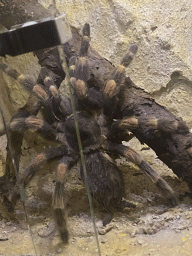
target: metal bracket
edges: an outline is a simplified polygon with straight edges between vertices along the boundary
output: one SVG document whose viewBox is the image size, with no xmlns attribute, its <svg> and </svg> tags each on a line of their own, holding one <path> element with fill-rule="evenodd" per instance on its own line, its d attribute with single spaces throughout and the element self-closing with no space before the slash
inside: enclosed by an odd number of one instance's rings
<svg viewBox="0 0 192 256">
<path fill-rule="evenodd" d="M 54 18 L 47 18 L 35 21 L 26 22 L 26 23 L 12 27 L 11 30 L 5 32 L 0 34 L 0 56 L 4 56 L 7 54 L 13 56 L 15 56 L 26 53 L 52 47 L 63 44 L 72 38 L 70 27 L 67 21 L 66 15 L 64 14 Z"/>
</svg>

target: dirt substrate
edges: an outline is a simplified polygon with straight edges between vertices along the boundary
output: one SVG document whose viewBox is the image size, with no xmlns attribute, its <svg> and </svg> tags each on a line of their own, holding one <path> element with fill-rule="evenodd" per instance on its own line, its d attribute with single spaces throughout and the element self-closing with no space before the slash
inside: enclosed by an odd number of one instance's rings
<svg viewBox="0 0 192 256">
<path fill-rule="evenodd" d="M 177 207 L 171 208 L 168 204 L 167 200 L 161 196 L 154 185 L 141 172 L 138 168 L 122 159 L 118 159 L 117 163 L 123 172 L 126 186 L 126 199 L 136 204 L 136 209 L 125 209 L 124 212 L 116 212 L 112 221 L 107 227 L 103 228 L 101 220 L 104 214 L 94 204 L 96 219 L 99 235 L 99 242 L 102 256 L 114 256 L 118 255 L 125 256 L 145 256 L 150 255 L 157 256 L 172 255 L 177 256 L 191 255 L 192 247 L 191 241 L 192 237 L 192 199 L 188 196 L 182 197 L 188 189 L 185 183 L 181 181 L 163 164 L 157 159 L 153 151 L 148 149 L 145 145 L 139 145 L 134 138 L 129 144 L 142 154 L 143 158 L 149 162 L 173 188 L 179 198 Z M 87 195 L 79 176 L 78 167 L 73 169 L 67 181 L 67 216 L 68 228 L 70 235 L 69 243 L 66 246 L 61 243 L 59 235 L 52 218 L 51 203 L 52 194 L 54 187 L 54 173 L 50 171 L 54 169 L 55 162 L 52 165 L 46 166 L 42 172 L 32 180 L 26 191 L 28 197 L 26 201 L 26 206 L 28 222 L 26 221 L 24 212 L 21 203 L 18 204 L 14 215 L 10 215 L 2 205 L 0 205 L 0 239 L 9 239 L 5 241 L 0 241 L 0 255 L 45 255 L 86 256 L 99 255 L 93 230 L 93 225 L 90 216 Z M 34 151 L 40 151 L 40 149 L 30 148 L 30 143 L 26 144 L 23 144 L 21 163 L 25 166 L 34 155 Z M 2 175 L 4 167 L 4 158 L 5 152 L 3 150 L 0 160 Z"/>
</svg>

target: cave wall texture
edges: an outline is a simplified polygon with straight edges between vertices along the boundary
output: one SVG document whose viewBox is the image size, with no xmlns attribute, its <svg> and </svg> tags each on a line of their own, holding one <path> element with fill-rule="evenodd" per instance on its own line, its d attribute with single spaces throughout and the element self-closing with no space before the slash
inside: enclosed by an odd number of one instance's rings
<svg viewBox="0 0 192 256">
<path fill-rule="evenodd" d="M 189 126 L 192 126 L 190 111 L 190 102 L 192 91 L 192 26 L 191 22 L 192 16 L 192 2 L 184 0 L 170 0 L 166 1 L 162 0 L 147 0 L 137 1 L 133 0 L 127 1 L 120 0 L 116 1 L 101 1 L 71 0 L 65 1 L 57 0 L 56 3 L 60 12 L 66 12 L 70 25 L 74 27 L 80 32 L 84 23 L 89 22 L 91 26 L 91 45 L 103 56 L 115 64 L 118 64 L 130 44 L 135 43 L 139 46 L 139 50 L 133 62 L 127 70 L 127 73 L 138 86 L 147 90 L 159 103 L 164 105 L 175 114 L 182 117 L 187 122 Z M 7 120 L 9 120 L 15 109 L 22 106 L 26 102 L 28 95 L 15 81 L 1 73 L 1 89 L 6 112 Z M 20 72 L 29 73 L 36 79 L 39 70 L 39 66 L 35 57 L 31 53 L 13 58 L 9 57 L 4 61 L 17 68 Z M 50 8 L 52 0 L 39 0 L 39 2 L 47 8 Z"/>
<path fill-rule="evenodd" d="M 80 33 L 85 22 L 90 23 L 91 29 L 91 46 L 97 50 L 101 55 L 109 60 L 116 65 L 119 63 L 123 55 L 131 44 L 136 43 L 139 48 L 138 52 L 133 61 L 126 71 L 136 85 L 143 88 L 155 98 L 157 102 L 165 106 L 176 115 L 183 118 L 192 129 L 191 110 L 192 82 L 192 26 L 191 22 L 192 18 L 192 2 L 185 0 L 136 0 L 125 1 L 121 0 L 116 1 L 108 0 L 98 1 L 94 0 L 90 1 L 86 0 L 70 0 L 66 1 L 58 0 L 56 2 L 59 13 L 66 12 L 70 25 L 76 28 Z M 0 72 L 0 77 L 1 81 L 0 86 L 1 91 L 0 98 L 7 122 L 18 108 L 24 105 L 28 97 L 28 93 L 15 81 Z M 7 63 L 22 73 L 31 75 L 36 80 L 40 68 L 37 58 L 31 53 L 22 56 L 2 58 L 2 61 Z M 39 3 L 51 10 L 52 0 L 39 0 Z M 0 130 L 3 126 L 0 118 Z M 4 27 L 0 26 L 1 31 L 4 31 Z"/>
</svg>

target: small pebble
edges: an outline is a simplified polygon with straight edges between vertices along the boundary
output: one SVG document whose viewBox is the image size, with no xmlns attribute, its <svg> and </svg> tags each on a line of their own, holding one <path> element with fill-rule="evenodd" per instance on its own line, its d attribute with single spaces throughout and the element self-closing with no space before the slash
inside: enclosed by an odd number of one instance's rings
<svg viewBox="0 0 192 256">
<path fill-rule="evenodd" d="M 59 247 L 57 250 L 57 253 L 61 253 L 62 251 L 61 247 L 60 249 Z"/>
<path fill-rule="evenodd" d="M 139 245 L 142 245 L 144 242 L 144 240 L 139 240 L 137 241 Z"/>
<path fill-rule="evenodd" d="M 132 238 L 136 236 L 136 231 L 133 231 L 130 235 Z"/>
<path fill-rule="evenodd" d="M 7 222 L 6 225 L 9 226 L 13 223 L 11 222 Z"/>
</svg>

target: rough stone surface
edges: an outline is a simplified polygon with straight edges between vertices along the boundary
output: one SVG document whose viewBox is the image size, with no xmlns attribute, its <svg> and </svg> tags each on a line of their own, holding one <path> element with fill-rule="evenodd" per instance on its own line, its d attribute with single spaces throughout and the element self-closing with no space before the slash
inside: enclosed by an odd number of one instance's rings
<svg viewBox="0 0 192 256">
<path fill-rule="evenodd" d="M 117 1 L 81 1 L 77 0 L 69 1 L 60 1 L 56 1 L 58 10 L 66 13 L 70 24 L 81 32 L 84 22 L 89 22 L 91 26 L 91 44 L 100 54 L 117 65 L 130 44 L 135 43 L 139 45 L 139 50 L 133 62 L 127 70 L 127 73 L 136 84 L 151 93 L 155 93 L 163 88 L 167 88 L 167 84 L 171 81 L 171 76 L 173 72 L 178 71 L 190 81 L 192 78 L 192 42 L 191 37 L 192 27 L 191 23 L 192 13 L 192 5 L 190 1 L 183 0 L 170 1 L 159 0 L 151 1 L 147 0 L 143 1 L 125 1 L 121 0 Z M 185 101 L 186 93 L 186 86 L 188 97 L 191 93 L 191 86 L 186 85 L 186 80 L 179 87 L 177 81 L 175 81 L 172 90 L 164 95 L 157 97 L 160 103 L 166 105 L 170 110 L 174 112 L 180 109 L 179 114 L 187 117 L 188 106 Z M 19 72 L 29 73 L 35 78 L 39 70 L 37 59 L 30 54 L 13 58 L 7 58 L 6 62 L 18 68 Z M 11 107 L 17 108 L 23 105 L 27 98 L 26 94 L 18 84 L 3 75 L 3 79 L 6 80 L 7 95 L 11 101 L 8 105 Z M 47 9 L 52 4 L 52 0 L 39 0 Z"/>
<path fill-rule="evenodd" d="M 136 84 L 146 90 L 161 104 L 167 107 L 170 111 L 184 119 L 192 129 L 191 109 L 192 87 L 192 27 L 191 23 L 192 15 L 192 2 L 185 0 L 159 0 L 101 1 L 74 0 L 66 1 L 56 0 L 58 10 L 67 14 L 69 23 L 80 32 L 85 22 L 89 22 L 91 26 L 91 45 L 103 56 L 117 65 L 130 44 L 135 43 L 139 45 L 139 51 L 128 69 L 127 73 Z M 192 217 L 192 200 L 187 197 L 174 208 L 169 208 L 166 201 L 160 196 L 154 185 L 145 178 L 137 167 L 121 158 L 117 160 L 117 164 L 122 169 L 126 186 L 126 198 L 137 205 L 136 209 L 127 210 L 123 213 L 116 213 L 110 227 L 103 231 L 100 224 L 102 213 L 95 209 L 102 255 L 143 255 L 191 255 Z M 95 242 L 86 192 L 79 178 L 78 168 L 73 170 L 67 181 L 68 201 L 68 223 L 70 235 L 69 245 L 64 248 L 60 244 L 59 235 L 55 230 L 52 222 L 51 203 L 54 176 L 53 172 L 55 163 L 46 167 L 42 173 L 34 178 L 27 190 L 28 199 L 26 204 L 33 242 L 25 221 L 25 215 L 21 204 L 17 204 L 16 215 L 16 220 L 6 212 L 5 208 L 0 205 L 0 238 L 9 238 L 9 241 L 1 241 L 0 254 L 5 255 L 12 255 L 14 247 L 14 255 L 35 255 L 34 244 L 39 255 L 56 255 L 62 252 L 66 255 L 98 255 Z M 1 89 L 0 102 L 8 122 L 16 109 L 24 105 L 27 99 L 28 95 L 19 84 L 0 72 Z M 186 184 L 178 179 L 161 161 L 157 159 L 156 154 L 145 145 L 140 145 L 135 137 L 128 144 L 140 153 L 145 160 L 169 182 L 178 195 L 183 194 L 187 189 Z M 38 59 L 31 54 L 27 54 L 13 58 L 9 57 L 1 60 L 18 69 L 20 73 L 30 74 L 35 80 L 39 71 Z M 36 136 L 24 141 L 22 148 L 21 171 L 26 167 L 35 154 L 50 146 L 48 143 Z M 4 135 L 0 140 L 0 175 L 2 175 L 5 166 L 6 146 L 6 139 Z M 52 0 L 38 0 L 47 8 L 51 5 Z M 2 123 L 0 118 L 0 130 L 2 127 Z M 0 26 L 1 32 L 5 29 Z M 14 246 L 10 248 L 10 242 Z"/>
</svg>

